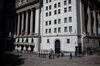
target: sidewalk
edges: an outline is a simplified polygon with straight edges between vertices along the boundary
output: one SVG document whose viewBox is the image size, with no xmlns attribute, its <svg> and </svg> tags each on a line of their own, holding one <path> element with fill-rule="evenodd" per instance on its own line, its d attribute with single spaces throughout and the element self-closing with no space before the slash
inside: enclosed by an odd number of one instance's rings
<svg viewBox="0 0 100 66">
<path fill-rule="evenodd" d="M 100 66 L 100 56 L 94 55 L 82 57 L 74 57 L 71 59 L 68 58 L 70 57 L 61 57 L 53 59 L 44 58 L 40 58 L 32 54 L 21 54 L 23 55 L 19 58 L 25 58 L 24 62 L 25 63 L 19 66 Z"/>
</svg>

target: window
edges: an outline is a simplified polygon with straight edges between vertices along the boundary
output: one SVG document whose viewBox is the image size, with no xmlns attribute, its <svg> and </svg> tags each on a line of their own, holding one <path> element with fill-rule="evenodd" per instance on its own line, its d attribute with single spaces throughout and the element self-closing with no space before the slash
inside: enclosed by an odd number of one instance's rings
<svg viewBox="0 0 100 66">
<path fill-rule="evenodd" d="M 49 12 L 49 16 L 51 16 L 51 12 Z"/>
<path fill-rule="evenodd" d="M 65 8 L 64 9 L 64 13 L 68 12 L 67 11 L 67 7 Z"/>
<path fill-rule="evenodd" d="M 48 12 L 46 12 L 46 18 L 48 16 Z"/>
<path fill-rule="evenodd" d="M 67 43 L 70 43 L 70 39 L 67 39 Z"/>
<path fill-rule="evenodd" d="M 54 24 L 57 24 L 57 20 L 54 20 Z"/>
<path fill-rule="evenodd" d="M 69 22 L 72 22 L 72 17 L 69 17 Z"/>
<path fill-rule="evenodd" d="M 51 2 L 51 0 L 48 1 Z"/>
<path fill-rule="evenodd" d="M 54 14 L 56 15 L 57 14 L 57 10 L 54 10 Z"/>
<path fill-rule="evenodd" d="M 65 0 L 64 3 L 64 5 L 67 5 L 67 0 Z"/>
<path fill-rule="evenodd" d="M 58 6 L 59 8 L 61 5 L 59 1 Z"/>
<path fill-rule="evenodd" d="M 61 12 L 60 8 L 59 10 L 58 8 L 58 14 L 62 13 Z"/>
<path fill-rule="evenodd" d="M 47 39 L 47 43 L 50 43 L 49 39 Z"/>
<path fill-rule="evenodd" d="M 68 4 L 71 4 L 71 0 L 68 0 Z"/>
<path fill-rule="evenodd" d="M 46 0 L 46 3 L 48 3 L 48 0 Z"/>
<path fill-rule="evenodd" d="M 57 28 L 54 28 L 54 33 L 57 33 Z"/>
<path fill-rule="evenodd" d="M 51 21 L 49 21 L 49 25 L 51 25 Z"/>
<path fill-rule="evenodd" d="M 72 32 L 72 26 L 69 26 L 69 32 Z"/>
<path fill-rule="evenodd" d="M 54 8 L 57 8 L 57 4 L 54 4 Z"/>
<path fill-rule="evenodd" d="M 67 32 L 67 27 L 64 27 L 64 32 Z"/>
<path fill-rule="evenodd" d="M 72 7 L 70 6 L 69 5 L 68 11 L 71 12 L 72 11 Z"/>
<path fill-rule="evenodd" d="M 49 33 L 51 33 L 51 29 L 49 29 Z"/>
<path fill-rule="evenodd" d="M 58 33 L 62 32 L 61 31 L 61 28 L 59 26 L 58 28 Z"/>
<path fill-rule="evenodd" d="M 61 24 L 61 19 L 58 19 L 58 24 Z"/>
<path fill-rule="evenodd" d="M 48 33 L 48 29 L 45 29 L 45 33 Z"/>
<path fill-rule="evenodd" d="M 67 18 L 64 18 L 64 23 L 67 23 Z"/>
<path fill-rule="evenodd" d="M 51 10 L 51 4 L 49 7 L 49 10 Z"/>
<path fill-rule="evenodd" d="M 47 20 L 45 25 L 48 25 L 48 21 Z"/>
<path fill-rule="evenodd" d="M 48 6 L 46 6 L 46 10 L 48 10 Z"/>
</svg>

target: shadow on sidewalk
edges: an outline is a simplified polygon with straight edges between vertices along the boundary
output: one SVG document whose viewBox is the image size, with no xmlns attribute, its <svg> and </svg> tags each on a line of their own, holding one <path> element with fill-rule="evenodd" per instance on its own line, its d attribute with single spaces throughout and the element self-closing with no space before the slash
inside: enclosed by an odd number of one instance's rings
<svg viewBox="0 0 100 66">
<path fill-rule="evenodd" d="M 24 62 L 24 58 L 20 58 L 21 55 L 16 55 L 9 53 L 2 53 L 4 54 L 0 54 L 0 66 L 2 63 L 2 66 L 18 66 L 23 64 Z"/>
</svg>

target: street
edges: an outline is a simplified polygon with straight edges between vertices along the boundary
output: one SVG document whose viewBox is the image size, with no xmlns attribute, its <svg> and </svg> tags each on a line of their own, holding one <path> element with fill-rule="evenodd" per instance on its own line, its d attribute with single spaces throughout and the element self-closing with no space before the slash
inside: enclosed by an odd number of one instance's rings
<svg viewBox="0 0 100 66">
<path fill-rule="evenodd" d="M 18 66 L 100 66 L 100 55 L 94 54 L 96 55 L 91 55 L 90 57 L 90 55 L 82 57 L 74 57 L 71 59 L 68 57 L 62 57 L 51 59 L 47 58 L 49 57 L 45 58 L 41 58 L 32 54 L 17 54 L 19 53 L 15 54 L 16 55 L 22 55 L 18 58 L 23 59 L 24 59 L 23 63 Z"/>
</svg>

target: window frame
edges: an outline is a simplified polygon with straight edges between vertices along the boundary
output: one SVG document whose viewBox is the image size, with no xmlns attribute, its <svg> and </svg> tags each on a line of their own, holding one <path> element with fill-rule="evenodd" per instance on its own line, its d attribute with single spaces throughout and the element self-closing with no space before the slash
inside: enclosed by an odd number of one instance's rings
<svg viewBox="0 0 100 66">
<path fill-rule="evenodd" d="M 72 32 L 72 26 L 69 26 L 69 32 Z"/>
<path fill-rule="evenodd" d="M 64 27 L 64 32 L 68 32 L 68 28 L 66 27 Z"/>
<path fill-rule="evenodd" d="M 58 7 L 61 7 L 61 3 L 59 1 L 58 3 Z"/>
<path fill-rule="evenodd" d="M 71 39 L 67 38 L 67 44 L 70 44 L 70 40 Z"/>
<path fill-rule="evenodd" d="M 61 33 L 61 27 L 58 27 L 58 33 Z"/>
<path fill-rule="evenodd" d="M 68 12 L 72 12 L 72 6 L 69 6 L 68 8 Z"/>
<path fill-rule="evenodd" d="M 58 14 L 62 13 L 61 12 L 61 9 L 58 9 Z"/>
<path fill-rule="evenodd" d="M 45 33 L 47 34 L 48 33 L 48 29 L 45 29 Z"/>
<path fill-rule="evenodd" d="M 54 33 L 57 33 L 57 28 L 54 28 Z"/>
<path fill-rule="evenodd" d="M 68 4 L 71 4 L 73 2 L 70 0 L 68 0 Z"/>
<path fill-rule="evenodd" d="M 67 17 L 64 18 L 64 23 L 67 23 Z"/>
<path fill-rule="evenodd" d="M 68 12 L 67 11 L 67 7 L 64 8 L 64 13 Z"/>
<path fill-rule="evenodd" d="M 72 22 L 72 17 L 69 17 L 69 22 Z"/>
</svg>

